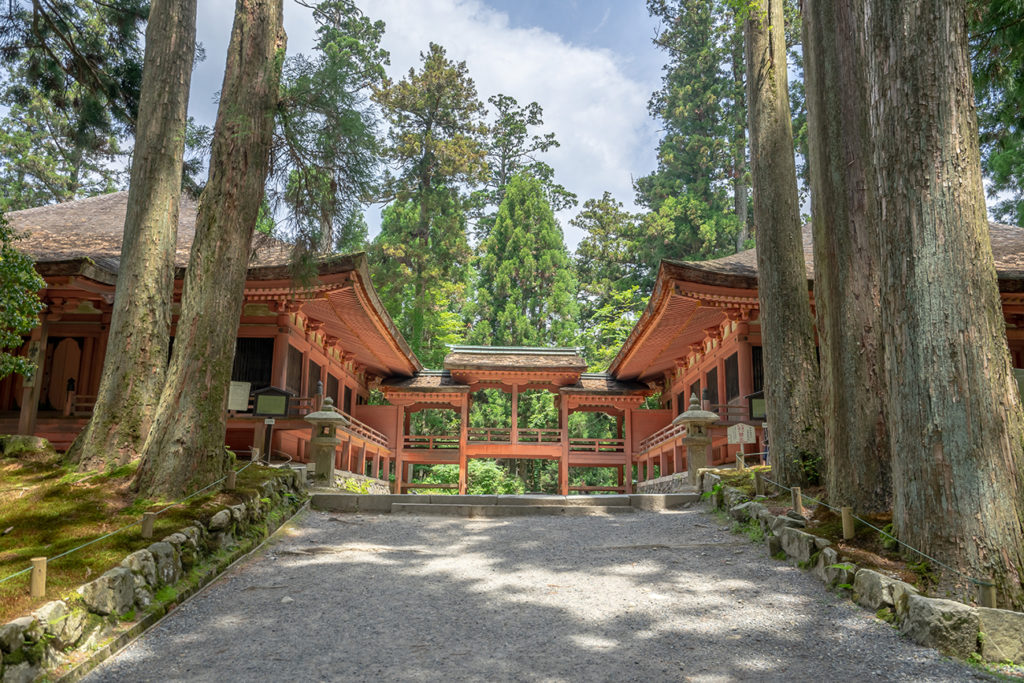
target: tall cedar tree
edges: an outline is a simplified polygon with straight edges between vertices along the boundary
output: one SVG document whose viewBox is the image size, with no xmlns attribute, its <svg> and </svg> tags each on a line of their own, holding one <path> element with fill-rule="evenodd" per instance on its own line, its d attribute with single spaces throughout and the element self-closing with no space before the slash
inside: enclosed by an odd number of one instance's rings
<svg viewBox="0 0 1024 683">
<path fill-rule="evenodd" d="M 2 213 L 0 213 L 0 380 L 12 373 L 16 373 L 27 376 L 36 370 L 32 360 L 11 352 L 23 346 L 24 336 L 39 324 L 38 314 L 44 308 L 37 293 L 45 286 L 45 282 L 36 272 L 31 257 L 17 250 L 14 245 L 20 237 L 13 230 Z"/>
<path fill-rule="evenodd" d="M 868 222 L 880 255 L 881 333 L 886 342 L 887 413 L 891 443 L 894 497 L 893 524 L 899 539 L 980 579 L 995 578 L 1001 606 L 1024 609 L 1024 421 L 1019 393 L 1013 376 L 988 229 L 968 47 L 966 1 L 932 0 L 856 0 L 857 15 L 866 17 L 861 30 L 831 34 L 843 49 L 856 50 L 860 40 L 865 46 L 864 71 L 858 75 L 873 95 L 868 101 L 872 148 L 869 183 L 876 195 L 876 214 Z"/>
<path fill-rule="evenodd" d="M 540 181 L 526 174 L 518 174 L 509 181 L 491 233 L 481 246 L 482 255 L 479 264 L 478 294 L 480 319 L 474 328 L 472 338 L 477 343 L 501 346 L 527 346 L 570 345 L 575 337 L 578 308 L 576 300 L 577 288 L 576 281 L 561 229 L 556 221 Z"/>
<path fill-rule="evenodd" d="M 735 48 L 737 25 L 723 0 L 648 0 L 648 11 L 664 23 L 653 42 L 670 54 L 661 89 L 653 94 L 648 106 L 650 113 L 663 123 L 665 134 L 658 147 L 658 170 L 636 181 L 637 201 L 652 211 L 647 220 L 647 242 L 657 248 L 658 258 L 710 258 L 735 252 L 741 230 L 737 210 L 745 211 L 747 205 L 735 195 L 746 196 L 747 175 L 742 141 L 745 112 L 742 80 L 735 79 L 735 68 L 722 68 L 741 57 Z"/>
<path fill-rule="evenodd" d="M 979 125 L 983 169 L 989 181 L 987 189 L 990 198 L 994 200 L 990 208 L 995 219 L 1024 226 L 1024 4 L 1019 0 L 973 0 L 969 5 L 972 22 L 971 51 Z"/>
<path fill-rule="evenodd" d="M 91 419 L 74 444 L 71 455 L 81 469 L 102 469 L 111 464 L 124 464 L 138 455 L 151 427 L 164 383 L 169 341 L 174 273 L 174 258 L 177 233 L 187 108 L 195 42 L 196 0 L 154 0 L 147 29 L 145 64 L 122 248 L 106 354 L 96 403 Z"/>
<path fill-rule="evenodd" d="M 787 78 L 782 0 L 759 0 L 751 5 L 745 24 L 747 81 L 754 213 L 757 242 L 758 286 L 764 359 L 766 411 L 770 432 L 772 471 L 786 484 L 805 484 L 820 474 L 821 427 L 818 406 L 818 371 L 802 241 Z"/>
<path fill-rule="evenodd" d="M 871 184 L 871 138 L 867 104 L 870 97 L 863 77 L 864 59 L 860 42 L 835 40 L 838 34 L 853 34 L 863 20 L 853 4 L 816 0 L 804 4 L 803 26 L 808 110 L 812 222 L 814 241 L 815 282 L 814 286 L 821 373 L 821 414 L 824 428 L 823 453 L 826 463 L 828 499 L 835 505 L 850 505 L 859 513 L 889 512 L 892 501 L 891 465 L 885 402 L 888 390 L 884 369 L 884 340 L 880 323 L 879 258 L 871 223 L 878 213 L 876 190 Z"/>
<path fill-rule="evenodd" d="M 167 379 L 133 487 L 144 497 L 171 497 L 193 490 L 221 477 L 230 463 L 224 448 L 227 398 L 252 237 L 265 188 L 286 38 L 282 23 L 282 0 L 237 0 L 211 153 L 209 178 L 203 193 L 182 296 L 182 305 Z"/>
<path fill-rule="evenodd" d="M 0 125 L 0 183 L 4 188 L 0 208 L 13 211 L 113 190 L 118 174 L 112 157 L 120 153 L 119 140 L 132 137 L 140 96 L 143 53 L 140 37 L 151 4 L 142 0 L 114 0 L 102 3 L 85 0 L 9 0 L 0 11 L 0 60 L 7 72 L 0 94 L 0 103 L 7 109 Z"/>
<path fill-rule="evenodd" d="M 381 107 L 390 129 L 384 155 L 395 173 L 387 172 L 384 183 L 387 198 L 396 201 L 384 217 L 388 224 L 374 242 L 375 282 L 380 283 L 382 298 L 415 352 L 426 364 L 438 364 L 445 354 L 443 343 L 434 330 L 451 328 L 447 320 L 461 304 L 470 252 L 466 234 L 465 214 L 468 204 L 466 189 L 482 182 L 486 173 L 485 150 L 482 139 L 486 130 L 482 120 L 484 109 L 465 63 L 449 61 L 442 46 L 431 43 L 426 53 L 421 53 L 422 69 L 411 69 L 405 79 L 395 83 L 388 81 L 374 92 L 374 99 Z M 396 304 L 404 299 L 407 303 L 399 308 Z"/>
<path fill-rule="evenodd" d="M 300 54 L 289 58 L 284 65 L 267 194 L 269 216 L 282 213 L 288 217 L 287 239 L 295 243 L 297 262 L 311 265 L 311 259 L 303 258 L 327 252 L 360 250 L 365 247 L 366 227 L 362 217 L 362 203 L 371 197 L 379 163 L 376 114 L 367 99 L 368 92 L 383 81 L 390 55 L 379 45 L 384 32 L 384 22 L 367 19 L 351 0 L 325 0 L 314 5 L 299 1 L 302 5 L 312 8 L 316 29 L 315 55 L 309 57 Z"/>
</svg>

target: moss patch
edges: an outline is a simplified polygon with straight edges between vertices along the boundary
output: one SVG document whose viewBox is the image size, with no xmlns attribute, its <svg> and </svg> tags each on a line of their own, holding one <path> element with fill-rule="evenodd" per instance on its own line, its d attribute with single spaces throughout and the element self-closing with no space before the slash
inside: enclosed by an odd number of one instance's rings
<svg viewBox="0 0 1024 683">
<path fill-rule="evenodd" d="M 0 457 L 0 579 L 27 568 L 32 557 L 53 557 L 93 539 L 139 521 L 143 512 L 160 510 L 172 501 L 135 500 L 128 489 L 136 468 L 135 463 L 111 469 L 98 475 L 79 473 L 60 462 L 57 454 L 41 452 L 26 456 Z M 0 624 L 30 612 L 45 602 L 62 596 L 119 563 L 125 556 L 197 520 L 206 521 L 219 509 L 262 495 L 258 488 L 264 482 L 287 474 L 281 471 L 253 466 L 239 474 L 236 491 L 227 493 L 214 490 L 164 512 L 157 517 L 153 539 L 141 539 L 140 526 L 135 526 L 49 564 L 47 571 L 47 597 L 33 600 L 29 596 L 29 573 L 0 584 Z"/>
</svg>

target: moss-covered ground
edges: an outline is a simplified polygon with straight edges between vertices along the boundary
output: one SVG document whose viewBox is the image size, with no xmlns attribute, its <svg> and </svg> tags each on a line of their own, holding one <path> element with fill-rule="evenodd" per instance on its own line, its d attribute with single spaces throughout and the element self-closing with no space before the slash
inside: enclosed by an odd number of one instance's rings
<svg viewBox="0 0 1024 683">
<path fill-rule="evenodd" d="M 143 512 L 160 510 L 172 501 L 134 500 L 128 488 L 137 465 L 132 464 L 95 475 L 76 472 L 72 467 L 62 464 L 57 454 L 44 452 L 20 453 L 18 458 L 0 458 L 0 580 L 29 566 L 32 557 L 53 557 L 112 531 L 139 521 Z M 48 564 L 46 598 L 30 599 L 28 573 L 0 584 L 0 624 L 25 614 L 47 601 L 58 598 L 119 563 L 124 556 L 148 545 L 197 519 L 206 520 L 224 506 L 239 503 L 257 495 L 257 486 L 269 478 L 282 475 L 279 471 L 253 466 L 238 475 L 236 491 L 224 492 L 215 489 L 164 512 L 157 517 L 153 539 L 143 539 L 138 525 Z"/>
</svg>

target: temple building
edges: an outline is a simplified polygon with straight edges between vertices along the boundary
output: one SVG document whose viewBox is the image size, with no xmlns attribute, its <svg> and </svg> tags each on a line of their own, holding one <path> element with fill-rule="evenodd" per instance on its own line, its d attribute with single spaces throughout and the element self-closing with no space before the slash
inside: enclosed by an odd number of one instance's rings
<svg viewBox="0 0 1024 683">
<path fill-rule="evenodd" d="M 631 492 L 637 484 L 686 471 L 685 429 L 672 420 L 686 410 L 692 394 L 721 418 L 713 430 L 708 464 L 721 465 L 764 449 L 763 366 L 754 250 L 707 262 L 662 261 L 648 306 L 605 373 L 590 373 L 579 349 L 452 346 L 440 369 L 423 368 L 373 290 L 364 253 L 320 260 L 315 277 L 303 285 L 291 279 L 288 244 L 260 236 L 253 248 L 238 331 L 225 443 L 238 452 L 256 448 L 275 457 L 309 461 L 310 426 L 302 419 L 329 397 L 347 419 L 336 454 L 337 468 L 385 480 L 393 478 L 395 492 L 415 491 L 414 465 L 452 464 L 460 467 L 458 490 L 465 493 L 469 458 L 549 459 L 558 463 L 558 491 L 592 492 L 590 487 L 571 485 L 569 468 L 600 467 L 615 470 L 618 484 L 602 490 Z M 0 380 L 0 433 L 34 434 L 48 438 L 59 450 L 68 447 L 89 419 L 103 368 L 128 193 L 120 192 L 7 214 L 12 227 L 28 236 L 16 246 L 33 257 L 47 287 L 40 293 L 46 309 L 21 351 L 37 360 L 39 369 L 29 382 L 16 375 Z M 990 228 L 1013 366 L 1024 366 L 1024 229 L 993 223 Z M 511 394 L 511 424 L 470 427 L 469 412 L 476 393 L 486 388 Z M 518 398 L 525 391 L 551 392 L 559 421 L 549 429 L 521 426 Z M 196 205 L 183 196 L 176 254 L 175 315 L 195 227 Z M 613 437 L 597 439 L 572 437 L 569 427 L 571 413 L 600 411 L 614 420 Z M 444 434 L 412 434 L 412 414 L 437 409 L 454 411 L 459 426 Z M 727 428 L 740 423 L 754 426 L 754 444 L 729 444 Z M 814 289 L 809 229 L 804 234 L 808 287 Z M 386 401 L 369 401 L 375 389 Z M 651 396 L 660 396 L 660 405 L 650 407 Z"/>
</svg>

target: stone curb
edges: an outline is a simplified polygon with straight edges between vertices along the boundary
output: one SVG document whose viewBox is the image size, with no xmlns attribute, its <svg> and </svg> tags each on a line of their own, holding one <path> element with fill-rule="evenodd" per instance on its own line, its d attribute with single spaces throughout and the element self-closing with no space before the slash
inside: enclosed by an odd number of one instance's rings
<svg viewBox="0 0 1024 683">
<path fill-rule="evenodd" d="M 774 557 L 780 552 L 802 569 L 811 571 L 828 588 L 841 586 L 849 590 L 853 602 L 872 611 L 886 611 L 888 620 L 907 638 L 920 645 L 936 649 L 946 655 L 964 659 L 978 654 L 983 661 L 995 663 L 1024 657 L 1024 613 L 1007 610 L 979 608 L 950 600 L 921 596 L 916 588 L 904 582 L 842 560 L 837 551 L 828 540 L 800 531 L 807 521 L 792 513 L 774 516 L 765 508 L 753 510 L 746 497 L 739 489 L 722 484 L 711 498 L 712 506 L 726 511 L 731 518 L 741 521 L 757 521 L 763 531 L 769 554 Z M 699 489 L 711 493 L 722 480 L 713 473 L 702 471 Z"/>
</svg>

